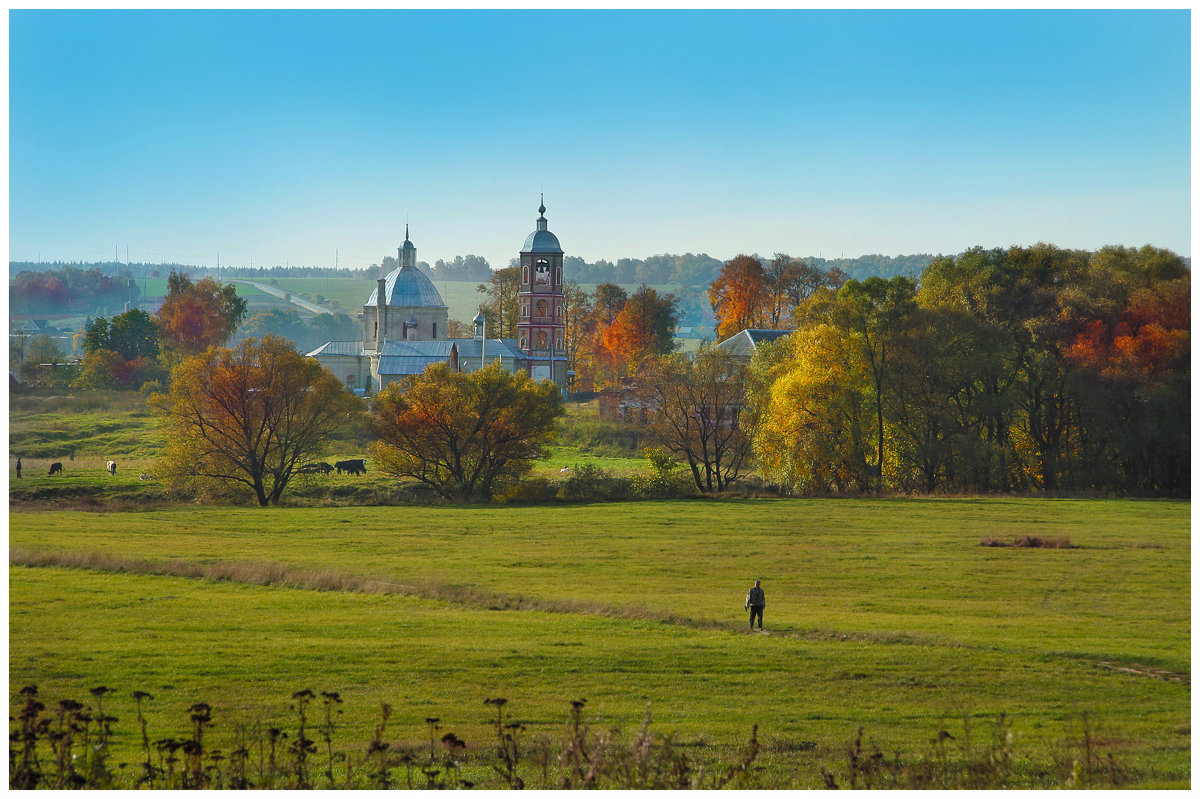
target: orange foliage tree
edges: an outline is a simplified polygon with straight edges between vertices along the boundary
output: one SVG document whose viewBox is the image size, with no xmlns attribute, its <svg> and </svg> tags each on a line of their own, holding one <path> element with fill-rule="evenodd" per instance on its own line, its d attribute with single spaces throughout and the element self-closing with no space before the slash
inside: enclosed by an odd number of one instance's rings
<svg viewBox="0 0 1200 799">
<path fill-rule="evenodd" d="M 744 329 L 764 326 L 771 304 L 762 263 L 755 258 L 742 254 L 727 262 L 718 277 L 710 286 L 708 292 L 709 300 L 717 320 L 717 339 L 724 339 Z"/>
<path fill-rule="evenodd" d="M 223 284 L 211 278 L 205 278 L 194 284 L 185 274 L 172 271 L 168 279 L 168 292 L 164 302 L 157 313 L 157 319 L 162 347 L 176 358 L 203 352 L 210 347 L 223 345 L 234 333 L 246 313 L 246 301 L 238 296 L 232 284 Z"/>
<path fill-rule="evenodd" d="M 551 381 L 533 381 L 525 372 L 509 373 L 496 362 L 472 373 L 454 372 L 443 362 L 430 365 L 423 374 L 390 384 L 373 399 L 371 428 L 378 440 L 372 444 L 372 454 L 380 470 L 393 476 L 417 480 L 450 501 L 488 500 L 495 490 L 518 481 L 532 467 L 532 461 L 546 457 L 546 447 L 556 436 L 556 421 L 564 412 L 561 394 Z"/>
<path fill-rule="evenodd" d="M 329 438 L 361 410 L 361 401 L 351 395 L 341 383 L 315 360 L 299 355 L 288 340 L 269 335 L 261 339 L 247 339 L 233 349 L 215 347 L 185 359 L 173 370 L 169 394 L 155 394 L 150 402 L 163 415 L 167 443 L 159 463 L 160 473 L 177 483 L 193 483 L 206 488 L 249 490 L 261 507 L 276 503 L 301 464 L 322 456 Z"/>
<path fill-rule="evenodd" d="M 653 288 L 643 286 L 628 298 L 611 323 L 599 331 L 598 348 L 611 366 L 614 379 L 635 372 L 639 364 L 648 356 L 670 354 L 674 349 L 674 333 L 679 317 L 676 298 L 671 294 L 660 295 Z"/>
</svg>

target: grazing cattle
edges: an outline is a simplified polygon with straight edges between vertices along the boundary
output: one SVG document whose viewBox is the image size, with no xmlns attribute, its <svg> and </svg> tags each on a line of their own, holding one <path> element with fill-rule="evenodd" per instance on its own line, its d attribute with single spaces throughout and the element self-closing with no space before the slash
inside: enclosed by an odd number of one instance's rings
<svg viewBox="0 0 1200 799">
<path fill-rule="evenodd" d="M 339 461 L 335 463 L 336 471 L 340 474 L 344 471 L 347 473 L 355 475 L 366 473 L 366 463 L 365 459 L 352 459 L 354 460 Z"/>
<path fill-rule="evenodd" d="M 139 480 L 146 481 L 154 479 L 153 476 L 147 473 L 143 473 L 139 475 Z"/>
<path fill-rule="evenodd" d="M 570 467 L 564 467 L 560 469 L 560 473 L 568 473 L 572 470 L 571 469 Z"/>
<path fill-rule="evenodd" d="M 330 464 L 326 462 L 319 462 L 314 464 L 322 474 L 328 475 L 334 471 L 334 467 Z M 365 470 L 365 460 L 364 462 L 364 472 Z"/>
<path fill-rule="evenodd" d="M 50 465 L 49 472 L 50 476 L 63 473 L 63 464 L 60 462 L 56 462 Z"/>
<path fill-rule="evenodd" d="M 327 475 L 334 470 L 333 466 L 324 462 L 316 462 L 303 465 L 296 470 L 296 474 L 320 474 Z"/>
<path fill-rule="evenodd" d="M 115 461 L 109 460 L 106 465 L 106 469 L 111 476 L 115 476 L 117 468 L 117 465 Z"/>
</svg>

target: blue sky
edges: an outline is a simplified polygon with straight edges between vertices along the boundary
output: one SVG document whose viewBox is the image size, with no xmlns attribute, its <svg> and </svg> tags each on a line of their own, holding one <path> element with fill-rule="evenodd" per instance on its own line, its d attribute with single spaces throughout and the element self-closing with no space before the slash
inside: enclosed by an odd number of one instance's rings
<svg viewBox="0 0 1200 799">
<path fill-rule="evenodd" d="M 825 256 L 938 252 L 1048 241 L 1066 247 L 1154 244 L 1190 256 L 1190 16 L 1188 11 L 660 11 L 24 11 L 10 10 L 10 260 L 132 259 L 230 265 L 333 265 L 361 267 L 394 253 L 408 221 L 422 261 L 475 253 L 503 267 L 533 229 L 543 190 L 550 225 L 567 253 L 594 260 L 691 251 L 726 259 L 743 252 Z"/>
</svg>

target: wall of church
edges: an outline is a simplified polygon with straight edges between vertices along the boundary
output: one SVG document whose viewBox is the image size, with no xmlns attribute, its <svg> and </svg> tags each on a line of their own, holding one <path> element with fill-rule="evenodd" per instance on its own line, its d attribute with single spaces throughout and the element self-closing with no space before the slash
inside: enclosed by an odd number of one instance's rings
<svg viewBox="0 0 1200 799">
<path fill-rule="evenodd" d="M 409 319 L 415 317 L 418 323 L 415 331 L 410 330 L 407 340 L 418 341 L 447 340 L 448 310 L 443 308 L 385 306 L 386 341 L 400 341 L 405 340 L 403 324 Z M 364 306 L 364 312 L 360 315 L 363 326 L 363 349 L 374 349 L 376 340 L 376 326 L 377 308 L 373 306 Z"/>
</svg>

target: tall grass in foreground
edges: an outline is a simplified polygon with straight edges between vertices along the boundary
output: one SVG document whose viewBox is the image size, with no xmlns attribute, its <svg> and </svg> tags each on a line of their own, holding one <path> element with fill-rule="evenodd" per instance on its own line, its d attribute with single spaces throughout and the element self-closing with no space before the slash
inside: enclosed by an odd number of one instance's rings
<svg viewBox="0 0 1200 799">
<path fill-rule="evenodd" d="M 139 762 L 116 762 L 109 749 L 116 717 L 104 713 L 103 699 L 115 690 L 102 685 L 89 690 L 95 706 L 66 698 L 48 707 L 33 685 L 24 687 L 10 737 L 9 766 L 11 789 L 367 789 L 520 788 L 683 789 L 811 787 L 977 789 L 1020 787 L 1120 787 L 1136 778 L 1102 750 L 1085 717 L 1081 740 L 1048 765 L 1022 760 L 1004 714 L 977 740 L 967 715 L 957 736 L 941 726 L 924 752 L 887 754 L 863 740 L 863 728 L 847 746 L 845 762 L 820 765 L 818 776 L 798 773 L 771 776 L 755 764 L 764 748 L 754 724 L 744 749 L 723 760 L 678 744 L 674 736 L 652 731 L 649 709 L 636 733 L 629 737 L 617 729 L 594 729 L 584 718 L 585 699 L 574 700 L 559 735 L 524 740 L 525 725 L 512 717 L 505 698 L 488 698 L 482 703 L 495 709 L 493 741 L 469 743 L 441 726 L 441 719 L 427 716 L 428 743 L 385 741 L 392 708 L 383 703 L 370 741 L 357 745 L 337 739 L 342 700 L 337 692 L 297 691 L 291 695 L 292 725 L 232 722 L 221 749 L 214 744 L 212 706 L 201 701 L 190 705 L 186 735 L 160 738 L 151 734 L 143 710 L 154 696 L 134 690 L 141 746 Z"/>
</svg>

